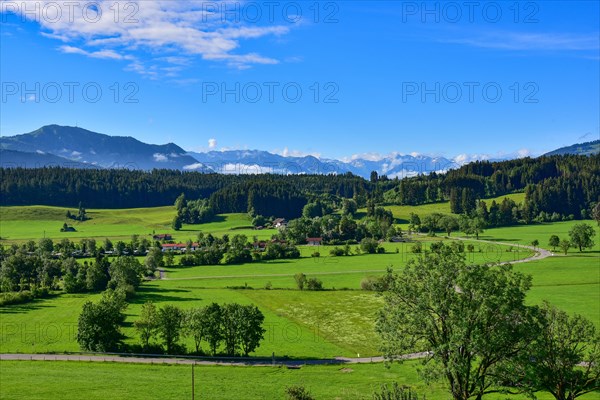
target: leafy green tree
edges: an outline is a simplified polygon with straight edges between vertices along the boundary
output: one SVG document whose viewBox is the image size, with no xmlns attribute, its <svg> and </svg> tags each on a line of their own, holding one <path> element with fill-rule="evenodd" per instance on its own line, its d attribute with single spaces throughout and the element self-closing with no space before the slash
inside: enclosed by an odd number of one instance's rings
<svg viewBox="0 0 600 400">
<path fill-rule="evenodd" d="M 209 345 L 213 356 L 217 354 L 217 350 L 223 339 L 222 322 L 223 309 L 218 303 L 212 303 L 203 309 L 204 330 L 203 334 L 205 339 Z"/>
<path fill-rule="evenodd" d="M 182 221 L 180 216 L 178 215 L 177 215 L 173 218 L 172 222 L 172 226 L 171 224 L 173 230 L 178 231 L 182 228 Z"/>
<path fill-rule="evenodd" d="M 129 286 L 136 288 L 141 284 L 145 269 L 145 268 L 134 256 L 122 256 L 115 259 L 110 265 L 109 272 L 111 278 L 109 284 L 111 288 L 121 287 L 126 288 Z"/>
<path fill-rule="evenodd" d="M 161 268 L 165 266 L 163 259 L 163 253 L 161 248 L 156 247 L 152 247 L 149 252 L 145 259 L 146 273 L 149 276 L 154 276 L 155 272 Z"/>
<path fill-rule="evenodd" d="M 299 290 L 303 290 L 306 284 L 307 280 L 306 275 L 302 273 L 296 273 L 294 277 L 296 284 Z"/>
<path fill-rule="evenodd" d="M 142 307 L 139 319 L 134 322 L 135 329 L 139 333 L 142 346 L 146 349 L 148 348 L 151 340 L 155 335 L 157 331 L 158 325 L 158 313 L 155 305 L 150 300 L 142 305 Z"/>
<path fill-rule="evenodd" d="M 122 256 L 125 254 L 126 248 L 126 244 L 122 241 L 117 241 L 117 242 L 114 247 L 115 254 L 118 256 Z"/>
<path fill-rule="evenodd" d="M 264 316 L 260 310 L 255 305 L 242 305 L 241 308 L 241 320 L 239 328 L 240 346 L 243 354 L 247 357 L 250 353 L 255 351 L 260 345 L 260 341 L 264 339 L 264 333 L 267 331 L 263 328 Z"/>
<path fill-rule="evenodd" d="M 452 252 L 441 254 L 433 253 L 409 262 L 406 268 L 398 275 L 388 271 L 389 290 L 384 294 L 385 304 L 377 323 L 377 330 L 381 337 L 385 354 L 388 359 L 396 359 L 402 354 L 428 350 L 423 376 L 428 380 L 442 378 L 447 382 L 453 400 L 479 399 L 486 394 L 500 391 L 495 381 L 494 369 L 499 363 L 512 358 L 524 351 L 535 335 L 532 312 L 525 304 L 525 296 L 531 285 L 531 278 L 513 271 L 510 266 L 467 266 L 463 255 Z"/>
<path fill-rule="evenodd" d="M 539 244 L 539 240 L 535 239 L 531 242 L 531 244 L 534 248 L 538 248 Z"/>
<path fill-rule="evenodd" d="M 409 221 L 409 225 L 408 230 L 409 228 L 409 234 L 419 229 L 420 229 L 421 221 L 419 215 L 411 212 L 410 215 Z"/>
<path fill-rule="evenodd" d="M 459 227 L 459 223 L 457 218 L 453 216 L 445 216 L 440 219 L 439 224 L 441 229 L 442 228 L 447 234 L 447 236 L 450 236 L 452 231 L 457 230 Z"/>
<path fill-rule="evenodd" d="M 225 351 L 228 356 L 235 356 L 240 343 L 240 334 L 243 321 L 243 313 L 240 305 L 235 303 L 226 304 L 221 307 L 222 311 L 222 317 L 221 324 L 222 328 L 223 342 L 225 346 Z"/>
<path fill-rule="evenodd" d="M 594 229 L 591 225 L 584 223 L 580 223 L 573 226 L 569 233 L 570 238 L 573 245 L 578 247 L 581 253 L 585 248 L 590 248 L 594 246 L 593 238 L 596 233 Z"/>
<path fill-rule="evenodd" d="M 471 233 L 475 235 L 477 240 L 479 239 L 479 235 L 484 232 L 484 228 L 486 227 L 486 223 L 483 219 L 479 217 L 476 217 L 471 219 L 470 225 Z"/>
<path fill-rule="evenodd" d="M 548 244 L 553 248 L 553 251 L 559 246 L 560 242 L 560 238 L 556 235 L 552 235 L 549 240 Z"/>
<path fill-rule="evenodd" d="M 194 340 L 196 354 L 200 354 L 201 348 L 201 342 L 205 339 L 206 331 L 208 327 L 205 315 L 206 307 L 204 308 L 193 308 L 187 311 L 185 317 L 185 330 L 187 335 L 191 336 Z"/>
<path fill-rule="evenodd" d="M 263 226 L 266 225 L 267 221 L 267 220 L 264 216 L 260 215 L 258 215 L 254 217 L 252 221 L 252 225 L 255 227 Z"/>
<path fill-rule="evenodd" d="M 174 354 L 177 349 L 177 344 L 179 340 L 184 320 L 184 314 L 178 307 L 171 305 L 166 305 L 158 311 L 157 324 L 157 330 L 166 348 L 167 354 Z"/>
<path fill-rule="evenodd" d="M 559 246 L 564 253 L 564 255 L 568 255 L 568 251 L 572 246 L 571 242 L 567 239 L 560 240 L 559 245 Z"/>
<path fill-rule="evenodd" d="M 363 253 L 372 254 L 376 254 L 379 246 L 379 244 L 377 240 L 370 238 L 363 238 L 360 243 L 360 247 Z"/>
<path fill-rule="evenodd" d="M 174 264 L 174 253 L 171 251 L 166 251 L 164 255 L 164 258 L 165 266 L 173 266 Z"/>
<path fill-rule="evenodd" d="M 358 207 L 356 201 L 352 199 L 343 198 L 342 213 L 342 215 L 346 215 L 353 216 L 358 211 Z"/>
<path fill-rule="evenodd" d="M 113 250 L 113 245 L 112 241 L 108 238 L 105 238 L 103 245 L 103 247 L 105 251 L 109 251 Z"/>
<path fill-rule="evenodd" d="M 87 290 L 92 291 L 101 291 L 106 289 L 109 279 L 108 271 L 109 271 L 110 264 L 106 258 L 100 257 L 88 266 L 86 273 L 86 286 Z"/>
<path fill-rule="evenodd" d="M 541 328 L 540 333 L 532 343 L 529 351 L 521 357 L 508 369 L 514 376 L 516 371 L 522 383 L 528 385 L 531 392 L 543 390 L 552 394 L 556 400 L 573 400 L 586 394 L 600 390 L 600 333 L 596 329 L 593 323 L 579 315 L 570 316 L 564 312 L 546 303 L 541 308 L 540 319 Z"/>
<path fill-rule="evenodd" d="M 186 208 L 187 204 L 187 202 L 185 194 L 182 193 L 180 196 L 178 196 L 175 202 L 175 207 L 177 211 L 178 214 L 181 214 L 184 208 Z"/>
<path fill-rule="evenodd" d="M 124 297 L 113 291 L 106 291 L 102 298 L 97 304 L 87 301 L 83 306 L 78 322 L 77 341 L 83 350 L 90 351 L 106 352 L 117 350 L 123 338 L 120 328 L 125 319 L 124 310 L 127 306 Z"/>
<path fill-rule="evenodd" d="M 323 216 L 323 210 L 321 205 L 320 202 L 313 202 L 315 203 L 310 203 L 306 204 L 303 209 L 302 214 L 305 218 L 312 218 L 319 217 Z"/>
<path fill-rule="evenodd" d="M 600 201 L 599 203 L 598 201 L 592 210 L 592 215 L 594 219 L 598 224 L 600 227 Z"/>
<path fill-rule="evenodd" d="M 43 238 L 45 239 L 40 239 L 38 243 L 38 250 L 43 254 L 47 254 L 51 253 L 54 249 L 54 245 L 52 240 L 48 238 Z"/>
</svg>

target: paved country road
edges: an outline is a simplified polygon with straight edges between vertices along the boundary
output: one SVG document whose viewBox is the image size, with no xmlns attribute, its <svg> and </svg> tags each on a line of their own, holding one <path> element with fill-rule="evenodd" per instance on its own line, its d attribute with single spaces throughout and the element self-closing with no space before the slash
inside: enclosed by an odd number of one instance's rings
<svg viewBox="0 0 600 400">
<path fill-rule="evenodd" d="M 271 360 L 263 358 L 258 359 L 246 358 L 230 358 L 209 360 L 205 359 L 185 357 L 172 357 L 144 356 L 138 355 L 134 356 L 122 355 L 85 355 L 63 354 L 0 354 L 0 360 L 5 361 L 66 361 L 89 362 L 107 362 L 149 364 L 219 365 L 232 366 L 290 366 L 340 364 L 357 364 L 380 363 L 385 361 L 383 357 L 376 357 L 352 358 L 340 357 L 320 359 L 294 360 L 280 359 Z M 427 357 L 427 353 L 415 353 L 400 357 L 403 359 L 415 359 Z"/>
<path fill-rule="evenodd" d="M 137 355 L 133 356 L 123 355 L 84 355 L 62 354 L 0 354 L 0 360 L 45 361 L 73 361 L 96 362 L 108 362 L 150 364 L 179 364 L 249 366 L 287 366 L 291 367 L 305 365 L 346 364 L 380 363 L 384 361 L 384 357 L 355 358 L 337 357 L 333 358 L 298 360 L 276 359 L 272 360 L 247 358 L 239 359 L 216 359 L 212 360 L 188 358 L 148 356 Z M 540 260 L 555 255 L 547 250 L 530 246 L 511 243 L 497 242 L 479 239 L 461 238 L 454 238 L 454 240 L 471 241 L 483 243 L 490 245 L 496 245 L 517 247 L 535 252 L 534 256 L 512 261 L 509 263 L 521 263 Z M 169 280 L 187 280 L 225 278 L 291 276 L 287 274 L 272 274 L 268 275 L 219 276 L 184 278 L 177 278 Z M 415 353 L 400 357 L 406 359 L 414 359 L 426 357 L 428 353 Z M 378 272 L 370 270 L 368 271 L 346 271 L 325 273 L 321 274 L 345 274 L 349 273 Z M 160 279 L 168 279 L 164 270 L 159 270 Z"/>
</svg>

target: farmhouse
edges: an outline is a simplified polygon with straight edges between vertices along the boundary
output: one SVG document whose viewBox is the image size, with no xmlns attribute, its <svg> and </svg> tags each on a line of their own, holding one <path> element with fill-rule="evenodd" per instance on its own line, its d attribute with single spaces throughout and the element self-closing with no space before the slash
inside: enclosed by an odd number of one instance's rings
<svg viewBox="0 0 600 400">
<path fill-rule="evenodd" d="M 313 246 L 318 246 L 322 244 L 322 238 L 307 238 L 306 240 L 308 245 Z"/>
<path fill-rule="evenodd" d="M 184 243 L 178 243 L 176 244 L 163 244 L 162 247 L 162 251 L 186 251 L 187 245 Z M 192 243 L 191 246 L 191 251 L 195 251 L 198 249 L 199 245 L 198 243 Z"/>
<path fill-rule="evenodd" d="M 275 228 L 286 227 L 288 223 L 288 222 L 286 219 L 282 218 L 278 218 L 273 221 L 273 225 Z"/>
<path fill-rule="evenodd" d="M 165 240 L 167 241 L 172 240 L 172 235 L 168 234 L 155 234 L 157 235 L 153 235 L 153 240 L 159 240 L 157 241 Z"/>
</svg>

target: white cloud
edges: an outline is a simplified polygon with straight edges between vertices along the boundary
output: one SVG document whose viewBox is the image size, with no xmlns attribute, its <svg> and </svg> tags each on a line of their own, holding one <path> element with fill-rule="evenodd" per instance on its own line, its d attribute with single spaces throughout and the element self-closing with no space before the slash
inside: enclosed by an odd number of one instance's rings
<svg viewBox="0 0 600 400">
<path fill-rule="evenodd" d="M 214 150 L 217 146 L 217 140 L 213 138 L 212 138 L 208 140 L 208 146 L 210 150 Z"/>
<path fill-rule="evenodd" d="M 600 44 L 598 40 L 598 33 L 588 34 L 546 33 L 534 33 L 512 32 L 497 31 L 493 32 L 487 32 L 477 35 L 470 34 L 468 37 L 444 39 L 443 42 L 448 43 L 463 44 L 476 47 L 507 50 L 526 51 L 538 50 L 555 51 L 573 51 L 596 50 L 600 49 Z"/>
<path fill-rule="evenodd" d="M 187 165 L 182 168 L 185 170 L 192 171 L 201 170 L 204 168 L 204 164 L 200 163 L 195 163 L 193 164 Z"/>
<path fill-rule="evenodd" d="M 78 158 L 79 157 L 83 154 L 82 153 L 77 151 L 72 151 L 71 156 L 74 157 Z"/>
<path fill-rule="evenodd" d="M 321 158 L 321 153 L 315 152 L 305 152 L 298 150 L 291 150 L 287 147 L 283 147 L 285 148 L 282 150 L 276 149 L 272 151 L 272 153 L 277 154 L 284 157 L 301 157 L 312 156 L 316 158 Z"/>
<path fill-rule="evenodd" d="M 163 72 L 158 65 L 146 65 L 146 63 L 165 63 L 182 67 L 189 65 L 194 57 L 217 62 L 222 62 L 234 68 L 243 69 L 258 64 L 277 64 L 279 60 L 253 52 L 245 52 L 240 49 L 242 41 L 267 37 L 278 37 L 289 33 L 291 27 L 283 25 L 261 26 L 223 20 L 221 13 L 207 13 L 205 0 L 192 0 L 181 2 L 168 0 L 116 2 L 112 0 L 98 0 L 94 2 L 69 2 L 69 6 L 63 6 L 53 0 L 27 1 L 27 10 L 42 10 L 38 12 L 25 12 L 25 7 L 16 7 L 23 17 L 39 22 L 44 36 L 66 43 L 59 47 L 60 51 L 94 58 L 133 61 L 127 69 L 150 77 Z M 136 52 L 144 51 L 153 59 L 142 61 Z M 51 11 L 58 6 L 62 15 L 58 18 L 43 10 Z M 169 76 L 175 75 L 178 71 L 166 71 Z M 7 12 L 7 7 L 2 7 L 2 12 Z M 97 10 L 90 4 L 97 4 Z M 120 11 L 117 16 L 116 7 Z"/>
<path fill-rule="evenodd" d="M 106 50 L 94 51 L 90 52 L 73 46 L 64 45 L 59 47 L 59 50 L 67 54 L 78 54 L 87 56 L 93 58 L 103 59 L 124 60 L 133 60 L 133 56 L 125 56 L 118 53 L 112 50 Z"/>
<path fill-rule="evenodd" d="M 168 157 L 166 155 L 158 153 L 156 153 L 153 155 L 154 161 L 159 162 L 166 162 L 168 161 Z"/>
<path fill-rule="evenodd" d="M 487 160 L 491 158 L 489 155 L 485 154 L 459 154 L 453 158 L 453 160 L 456 164 L 461 165 L 469 163 L 475 161 Z"/>
</svg>

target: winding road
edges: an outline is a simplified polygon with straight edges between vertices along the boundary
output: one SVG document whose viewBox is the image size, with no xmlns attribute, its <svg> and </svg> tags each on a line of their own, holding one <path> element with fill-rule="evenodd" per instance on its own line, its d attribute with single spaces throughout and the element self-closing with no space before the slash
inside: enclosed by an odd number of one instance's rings
<svg viewBox="0 0 600 400">
<path fill-rule="evenodd" d="M 380 363 L 386 360 L 382 357 L 356 358 L 341 357 L 318 359 L 294 360 L 285 359 L 241 358 L 206 359 L 186 357 L 171 357 L 117 354 L 97 355 L 57 354 L 7 354 L 0 354 L 0 361 L 67 361 L 90 362 L 106 362 L 150 364 L 224 365 L 231 366 L 276 366 L 299 367 L 303 365 L 350 364 Z M 493 246 L 497 245 L 515 247 L 535 252 L 533 256 L 522 259 L 506 262 L 511 264 L 528 262 L 541 260 L 555 255 L 547 250 L 530 246 L 511 243 L 490 241 L 481 239 L 476 239 L 455 237 L 450 239 L 456 240 L 478 242 Z M 230 276 L 221 276 L 178 278 L 168 279 L 164 270 L 159 269 L 159 279 L 178 280 L 186 280 L 245 277 L 265 277 L 290 276 L 288 274 L 252 275 Z M 426 357 L 428 353 L 415 353 L 399 357 L 405 359 L 414 359 Z M 345 271 L 325 273 L 313 273 L 316 274 L 340 274 L 370 272 L 377 272 L 369 269 L 369 271 Z"/>
</svg>

